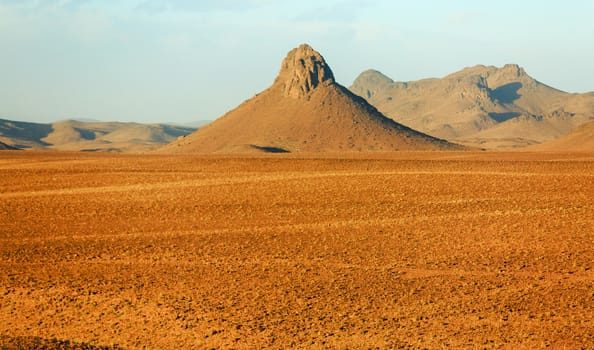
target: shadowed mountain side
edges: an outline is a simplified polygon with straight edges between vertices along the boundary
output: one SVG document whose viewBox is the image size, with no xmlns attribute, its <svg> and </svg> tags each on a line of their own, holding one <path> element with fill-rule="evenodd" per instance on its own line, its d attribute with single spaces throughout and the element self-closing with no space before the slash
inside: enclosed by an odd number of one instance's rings
<svg viewBox="0 0 594 350">
<path fill-rule="evenodd" d="M 537 145 L 533 146 L 528 149 L 532 150 L 555 151 L 594 151 L 594 121 L 585 123 L 577 127 L 566 135 L 558 139 Z"/>
<path fill-rule="evenodd" d="M 395 82 L 381 73 L 371 70 L 363 72 L 355 81 L 350 89 L 354 92 L 364 97 L 386 115 L 417 130 L 439 137 L 456 141 L 473 139 L 483 147 L 490 148 L 491 141 L 503 148 L 523 146 L 556 138 L 562 135 L 578 125 L 594 117 L 594 94 L 569 94 L 553 88 L 534 80 L 519 66 L 510 64 L 501 68 L 481 66 L 467 68 L 440 79 L 427 79 L 410 82 Z M 501 144 L 502 139 L 508 140 Z"/>
<path fill-rule="evenodd" d="M 49 146 L 49 144 L 41 140 L 48 136 L 52 131 L 52 126 L 48 124 L 14 121 L 3 119 L 0 119 L 0 141 L 8 145 L 18 148 L 43 148 Z"/>
<path fill-rule="evenodd" d="M 0 141 L 0 150 L 20 150 L 19 148 L 8 145 Z"/>
<path fill-rule="evenodd" d="M 72 120 L 63 121 L 50 124 L 22 123 L 5 120 L 0 120 L 0 141 L 18 148 L 45 148 L 58 150 L 79 151 L 140 152 L 151 150 L 174 140 L 179 137 L 194 132 L 195 128 L 155 124 L 126 123 L 118 122 L 84 122 Z"/>
<path fill-rule="evenodd" d="M 517 92 L 523 87 L 522 83 L 518 82 L 512 82 L 496 88 L 490 92 L 491 98 L 497 102 L 504 104 L 511 104 L 518 100 L 522 96 Z"/>
<path fill-rule="evenodd" d="M 305 44 L 291 51 L 283 61 L 280 73 L 271 87 L 242 104 L 222 117 L 194 133 L 160 149 L 159 152 L 202 153 L 268 152 L 332 152 L 454 149 L 463 147 L 420 133 L 397 123 L 383 115 L 361 98 L 335 82 L 333 74 L 321 55 Z"/>
</svg>

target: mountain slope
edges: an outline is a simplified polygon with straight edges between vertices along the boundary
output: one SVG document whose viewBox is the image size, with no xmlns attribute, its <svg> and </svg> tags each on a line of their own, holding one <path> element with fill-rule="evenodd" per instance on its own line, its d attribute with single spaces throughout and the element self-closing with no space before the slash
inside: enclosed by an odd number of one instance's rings
<svg viewBox="0 0 594 350">
<path fill-rule="evenodd" d="M 44 148 L 50 145 L 41 140 L 46 137 L 51 133 L 52 129 L 51 125 L 47 124 L 24 122 L 0 119 L 0 142 L 19 148 Z"/>
<path fill-rule="evenodd" d="M 18 150 L 20 149 L 6 144 L 0 141 L 0 150 Z"/>
<path fill-rule="evenodd" d="M 504 147 L 513 147 L 542 142 L 559 137 L 580 124 L 594 118 L 594 94 L 569 94 L 553 88 L 534 80 L 518 65 L 507 65 L 501 68 L 478 66 L 465 69 L 440 79 L 427 79 L 410 82 L 395 82 L 381 73 L 371 70 L 363 72 L 355 81 L 350 88 L 353 92 L 364 97 L 386 115 L 399 122 L 426 133 L 439 137 L 487 147 L 504 142 Z"/>
<path fill-rule="evenodd" d="M 205 127 L 190 135 L 162 148 L 160 152 L 205 153 L 262 152 L 332 152 L 355 151 L 391 151 L 403 149 L 442 149 L 459 148 L 459 146 L 423 134 L 397 123 L 383 115 L 361 98 L 335 82 L 333 73 L 321 55 L 307 45 L 302 45 L 290 51 L 282 63 L 280 71 L 272 86 Z"/>
<path fill-rule="evenodd" d="M 172 141 L 181 136 L 186 135 L 196 130 L 194 128 L 174 126 L 159 124 L 148 124 L 113 122 L 85 122 L 70 120 L 48 124 L 21 122 L 0 119 L 0 141 L 18 148 L 50 149 L 74 151 L 101 151 L 140 152 L 150 150 Z"/>
<path fill-rule="evenodd" d="M 594 121 L 585 123 L 577 127 L 569 133 L 561 138 L 531 147 L 530 149 L 536 150 L 557 151 L 594 151 Z"/>
</svg>

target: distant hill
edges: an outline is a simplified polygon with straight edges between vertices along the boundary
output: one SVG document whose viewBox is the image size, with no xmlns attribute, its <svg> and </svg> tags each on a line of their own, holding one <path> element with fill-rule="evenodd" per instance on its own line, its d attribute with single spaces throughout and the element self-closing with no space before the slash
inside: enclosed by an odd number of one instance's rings
<svg viewBox="0 0 594 350">
<path fill-rule="evenodd" d="M 558 139 L 540 144 L 532 147 L 531 146 L 530 150 L 562 151 L 594 151 L 594 122 L 588 122 L 577 127 L 566 135 Z"/>
<path fill-rule="evenodd" d="M 464 69 L 440 79 L 435 78 L 409 82 L 397 82 L 377 71 L 369 70 L 362 73 L 354 82 L 350 89 L 355 93 L 365 98 L 383 113 L 400 123 L 434 136 L 474 146 L 489 148 L 509 148 L 526 146 L 558 138 L 567 133 L 577 126 L 594 118 L 594 93 L 580 94 L 572 94 L 561 91 L 541 83 L 531 77 L 520 66 L 511 64 L 500 68 L 481 65 Z"/>
<path fill-rule="evenodd" d="M 0 150 L 17 150 L 20 149 L 6 144 L 2 142 L 0 142 Z"/>
<path fill-rule="evenodd" d="M 322 56 L 308 45 L 302 45 L 290 51 L 282 63 L 280 71 L 272 86 L 239 106 L 225 115 L 188 136 L 177 140 L 158 151 L 163 152 L 196 153 L 272 152 L 337 152 L 451 149 L 460 147 L 413 130 L 385 117 L 363 99 L 335 82 L 334 75 Z"/>
<path fill-rule="evenodd" d="M 72 120 L 62 121 L 50 124 L 23 122 L 0 119 L 0 142 L 13 147 L 23 149 L 52 149 L 57 150 L 82 151 L 143 152 L 159 147 L 196 130 L 195 128 L 165 125 L 166 124 L 149 124 L 114 122 L 85 122 Z"/>
<path fill-rule="evenodd" d="M 208 124 L 212 122 L 212 120 L 195 120 L 197 121 L 192 121 L 179 124 L 172 124 L 175 125 L 185 126 L 189 127 L 198 128 Z"/>
</svg>

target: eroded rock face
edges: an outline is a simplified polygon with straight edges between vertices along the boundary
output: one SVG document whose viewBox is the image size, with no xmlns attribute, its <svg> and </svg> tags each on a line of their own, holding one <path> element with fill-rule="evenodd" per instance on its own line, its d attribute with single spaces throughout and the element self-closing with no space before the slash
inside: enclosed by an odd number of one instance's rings
<svg viewBox="0 0 594 350">
<path fill-rule="evenodd" d="M 333 153 L 352 152 L 388 152 L 404 150 L 422 150 L 457 149 L 457 146 L 415 131 L 386 117 L 360 97 L 355 95 L 335 81 L 331 70 L 321 55 L 307 45 L 302 45 L 287 54 L 280 71 L 272 86 L 251 98 L 203 128 L 181 140 L 175 141 L 161 149 L 160 153 L 242 153 L 265 152 L 269 153 L 292 152 L 316 153 L 321 152 Z"/>
<path fill-rule="evenodd" d="M 517 78 L 522 77 L 526 75 L 526 73 L 523 68 L 516 64 L 506 64 L 501 70 L 502 74 L 504 74 L 511 78 Z"/>
<path fill-rule="evenodd" d="M 290 51 L 282 63 L 281 69 L 277 78 L 274 84 L 280 88 L 285 96 L 297 99 L 306 97 L 310 92 L 320 86 L 331 84 L 335 82 L 333 74 L 330 68 L 326 63 L 322 55 L 306 44 L 302 45 Z"/>
</svg>

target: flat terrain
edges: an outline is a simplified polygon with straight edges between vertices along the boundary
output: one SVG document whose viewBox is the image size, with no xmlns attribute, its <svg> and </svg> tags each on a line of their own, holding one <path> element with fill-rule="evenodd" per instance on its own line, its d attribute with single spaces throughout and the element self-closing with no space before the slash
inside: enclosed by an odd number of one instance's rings
<svg viewBox="0 0 594 350">
<path fill-rule="evenodd" d="M 124 348 L 443 348 L 594 348 L 594 154 L 427 152 L 331 157 L 276 155 L 256 157 L 144 156 L 16 151 L 0 151 L 0 345 L 9 348 L 22 344 L 46 343 L 55 347 L 116 346 Z"/>
</svg>

